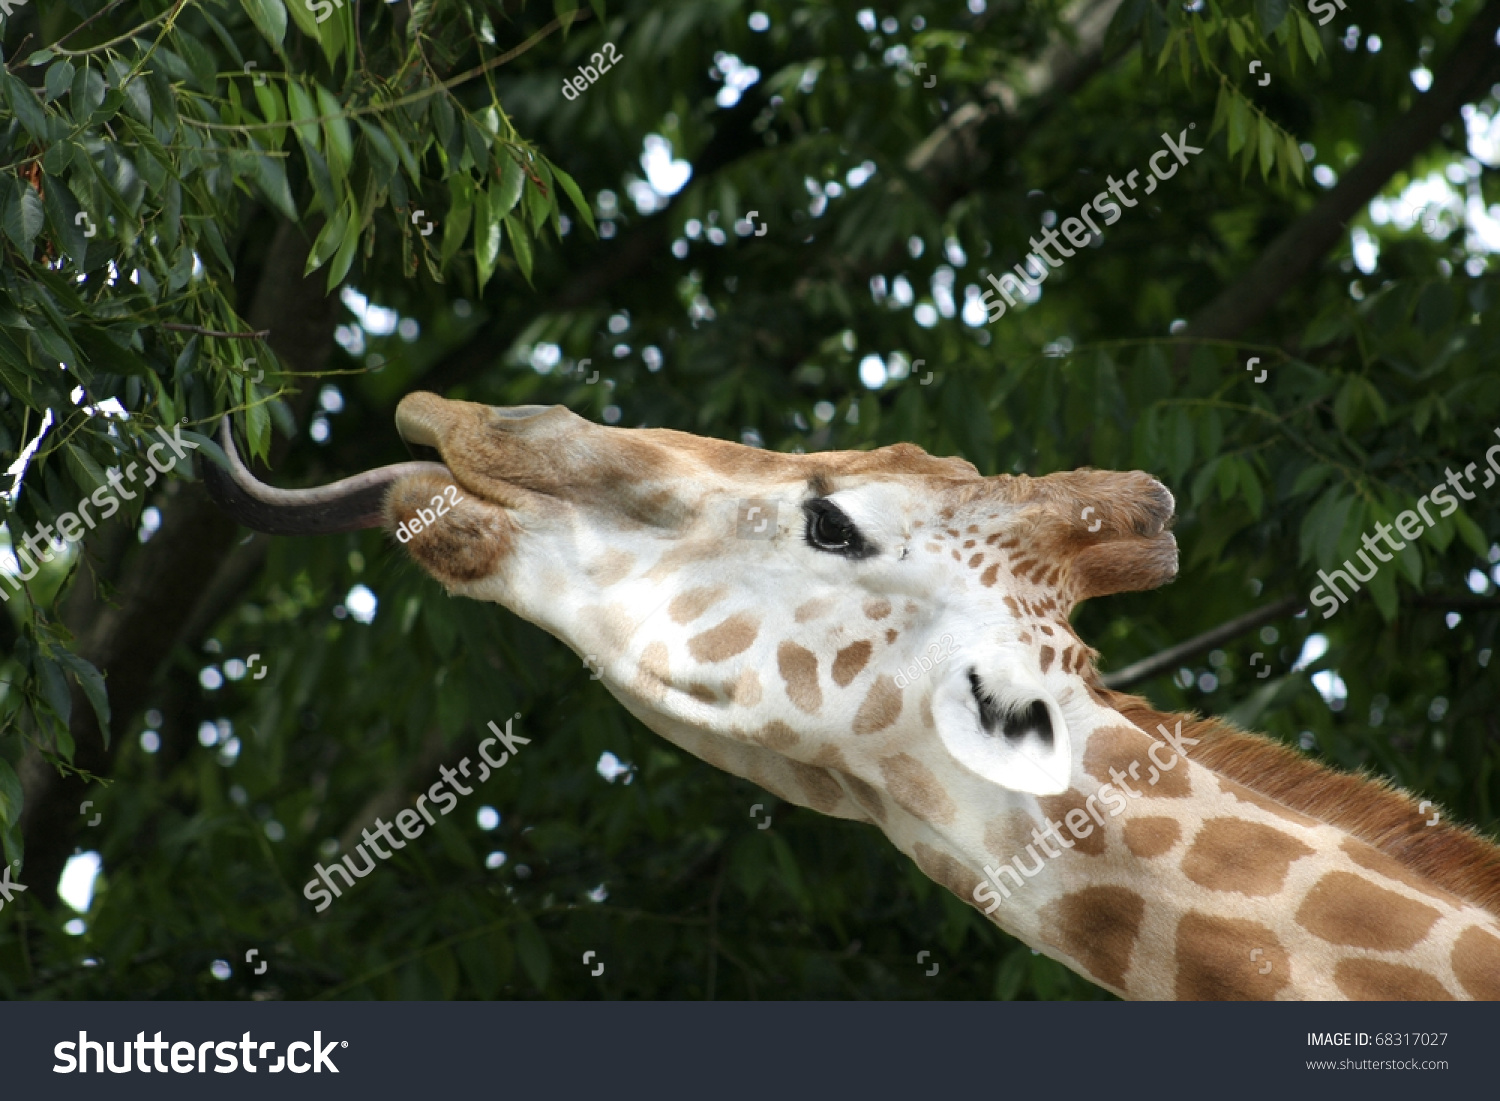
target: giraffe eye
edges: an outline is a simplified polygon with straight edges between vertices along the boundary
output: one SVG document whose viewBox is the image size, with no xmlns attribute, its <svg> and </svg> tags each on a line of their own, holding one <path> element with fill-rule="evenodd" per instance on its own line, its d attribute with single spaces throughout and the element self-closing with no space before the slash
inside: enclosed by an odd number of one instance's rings
<svg viewBox="0 0 1500 1101">
<path fill-rule="evenodd" d="M 867 542 L 847 515 L 835 504 L 823 497 L 806 502 L 803 507 L 807 518 L 805 533 L 805 541 L 815 549 L 856 559 L 868 557 L 876 553 L 876 548 Z"/>
</svg>

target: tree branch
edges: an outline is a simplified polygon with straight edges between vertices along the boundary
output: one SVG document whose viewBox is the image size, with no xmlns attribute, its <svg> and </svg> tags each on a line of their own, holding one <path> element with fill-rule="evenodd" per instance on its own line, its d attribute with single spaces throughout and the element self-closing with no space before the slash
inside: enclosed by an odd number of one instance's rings
<svg viewBox="0 0 1500 1101">
<path fill-rule="evenodd" d="M 112 714 L 112 740 L 106 748 L 91 706 L 78 688 L 73 686 L 70 729 L 75 745 L 75 766 L 98 776 L 109 776 L 126 733 L 155 690 L 160 670 L 179 641 L 194 616 L 240 531 L 210 500 L 200 483 L 170 482 L 154 500 L 161 511 L 161 527 L 145 546 L 125 538 L 126 552 L 106 574 L 118 598 L 109 602 L 91 602 L 80 595 L 76 607 L 81 622 L 72 624 L 80 653 L 105 674 Z M 282 222 L 272 240 L 246 316 L 254 326 L 274 329 L 272 347 L 294 373 L 321 371 L 331 348 L 337 298 L 322 292 L 320 276 L 302 277 L 310 240 L 300 227 Z M 57 881 L 82 823 L 77 808 L 91 792 L 77 775 L 62 776 L 34 749 L 29 749 L 18 768 L 25 795 L 21 826 L 25 840 L 28 884 L 42 903 L 55 904 Z M 292 442 L 278 437 L 273 444 L 273 456 L 283 455 Z M 316 396 L 311 389 L 299 397 L 304 405 Z"/>
<path fill-rule="evenodd" d="M 270 335 L 270 329 L 247 332 L 228 332 L 212 330 L 189 324 L 173 323 L 162 323 L 159 328 L 167 330 L 188 332 L 209 337 L 233 339 L 261 339 Z"/>
<path fill-rule="evenodd" d="M 1495 49 L 1496 30 L 1500 28 L 1500 0 L 1490 0 L 1473 20 L 1432 86 L 1409 111 L 1372 142 L 1362 160 L 1308 212 L 1285 229 L 1246 272 L 1197 313 L 1183 334 L 1187 337 L 1232 338 L 1259 321 L 1285 293 L 1307 274 L 1346 231 L 1347 223 L 1377 195 L 1393 176 L 1433 142 L 1444 124 L 1455 118 L 1463 104 L 1487 86 L 1500 70 L 1500 58 Z"/>
<path fill-rule="evenodd" d="M 1144 681 L 1169 669 L 1190 657 L 1215 648 L 1251 630 L 1282 617 L 1300 612 L 1307 602 L 1301 595 L 1292 595 L 1230 620 L 1210 630 L 1101 678 L 1105 686 L 1113 690 L 1122 690 Z"/>
<path fill-rule="evenodd" d="M 906 169 L 919 174 L 941 162 L 946 168 L 956 159 L 973 159 L 980 127 L 999 114 L 1018 120 L 1027 104 L 1039 105 L 1032 114 L 1038 116 L 1086 82 L 1103 64 L 1104 37 L 1121 0 L 1079 0 L 1062 16 L 1071 34 L 1057 34 L 1042 54 L 1012 80 L 992 79 L 982 87 L 982 100 L 970 101 L 957 108 L 907 156 Z"/>
</svg>

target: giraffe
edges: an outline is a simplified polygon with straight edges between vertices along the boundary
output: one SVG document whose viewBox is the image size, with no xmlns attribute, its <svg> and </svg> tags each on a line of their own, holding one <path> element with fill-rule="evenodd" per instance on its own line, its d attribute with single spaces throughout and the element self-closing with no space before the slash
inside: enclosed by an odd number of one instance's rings
<svg viewBox="0 0 1500 1101">
<path fill-rule="evenodd" d="M 971 464 L 902 443 L 866 452 L 782 454 L 663 429 L 619 429 L 590 423 L 561 406 L 497 408 L 416 392 L 400 401 L 395 424 L 406 443 L 442 459 L 389 466 L 317 490 L 277 490 L 256 481 L 237 458 L 226 418 L 220 435 L 231 473 L 204 464 L 210 491 L 235 516 L 264 531 L 318 533 L 384 526 L 450 594 L 499 603 L 571 646 L 630 713 L 671 743 L 792 803 L 875 826 L 928 876 L 1022 941 L 1120 996 L 1135 999 L 1500 999 L 1500 849 L 1470 830 L 1438 822 L 1385 782 L 1335 772 L 1267 739 L 1207 718 L 1156 713 L 1144 700 L 1106 689 L 1068 614 L 1082 599 L 1161 586 L 1177 574 L 1172 494 L 1147 473 L 1091 470 L 982 478 Z"/>
</svg>

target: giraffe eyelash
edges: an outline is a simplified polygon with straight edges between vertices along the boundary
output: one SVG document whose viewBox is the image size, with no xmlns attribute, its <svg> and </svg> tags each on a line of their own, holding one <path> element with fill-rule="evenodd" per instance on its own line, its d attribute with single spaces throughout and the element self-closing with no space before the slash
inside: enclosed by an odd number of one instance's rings
<svg viewBox="0 0 1500 1101">
<path fill-rule="evenodd" d="M 856 560 L 871 557 L 878 553 L 878 549 L 865 538 L 851 519 L 835 504 L 826 498 L 813 498 L 802 505 L 806 519 L 804 541 L 814 549 Z"/>
</svg>

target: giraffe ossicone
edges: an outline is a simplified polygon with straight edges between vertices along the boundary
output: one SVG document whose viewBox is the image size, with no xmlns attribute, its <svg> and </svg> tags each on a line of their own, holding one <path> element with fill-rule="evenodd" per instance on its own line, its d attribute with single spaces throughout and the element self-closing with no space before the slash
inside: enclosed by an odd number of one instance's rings
<svg viewBox="0 0 1500 1101">
<path fill-rule="evenodd" d="M 567 643 L 626 708 L 667 741 L 790 802 L 876 826 L 929 876 L 1020 939 L 1116 993 L 1133 998 L 1500 998 L 1500 849 L 1463 827 L 1427 825 L 1412 799 L 1376 782 L 1330 771 L 1277 744 L 1208 719 L 1157 713 L 1139 699 L 1105 689 L 1068 615 L 1082 599 L 1161 586 L 1176 575 L 1172 495 L 1147 473 L 1091 470 L 983 478 L 970 463 L 899 444 L 867 452 L 782 454 L 668 430 L 612 428 L 591 423 L 560 407 L 494 408 L 416 392 L 399 403 L 396 428 L 409 445 L 432 450 L 441 462 L 406 462 L 315 490 L 283 491 L 258 483 L 238 460 L 226 424 L 221 434 L 231 473 L 204 465 L 211 493 L 243 523 L 275 533 L 318 533 L 379 526 L 396 533 L 451 484 L 460 500 L 401 545 L 452 594 L 499 603 Z M 949 655 L 913 679 L 902 674 L 945 635 Z"/>
</svg>

